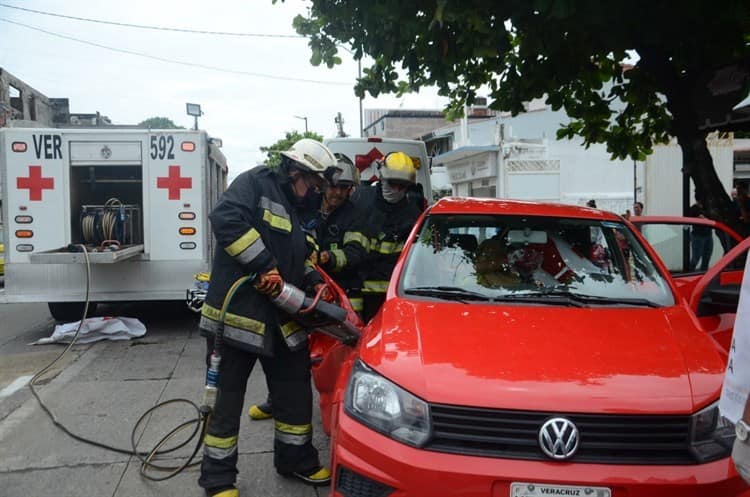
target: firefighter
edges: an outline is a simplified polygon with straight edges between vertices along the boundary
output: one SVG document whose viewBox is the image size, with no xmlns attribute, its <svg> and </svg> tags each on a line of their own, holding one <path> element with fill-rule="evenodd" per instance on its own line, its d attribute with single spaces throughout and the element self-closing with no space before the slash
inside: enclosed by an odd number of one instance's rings
<svg viewBox="0 0 750 497">
<path fill-rule="evenodd" d="M 302 139 L 283 153 L 278 172 L 262 165 L 238 176 L 223 195 L 209 218 L 218 244 L 200 324 L 201 333 L 208 338 L 208 353 L 212 354 L 214 337 L 221 336 L 223 342 L 218 351 L 221 357 L 218 385 L 219 393 L 204 440 L 204 452 L 199 483 L 210 497 L 237 497 L 236 480 L 238 451 L 237 442 L 247 381 L 257 359 L 261 361 L 275 410 L 274 465 L 279 474 L 297 478 L 310 485 L 328 485 L 331 472 L 320 464 L 317 451 L 312 444 L 312 399 L 310 365 L 306 332 L 288 315 L 279 310 L 270 299 L 280 291 L 285 282 L 307 290 L 318 289 L 323 280 L 315 269 L 314 240 L 301 229 L 304 213 L 317 208 L 326 168 L 335 165 L 335 157 L 325 146 L 315 140 Z M 222 321 L 221 309 L 232 285 L 244 276 L 255 274 L 255 280 L 236 289 Z"/>
<path fill-rule="evenodd" d="M 358 271 L 360 265 L 367 257 L 369 243 L 364 224 L 365 218 L 357 213 L 354 205 L 350 200 L 351 193 L 359 184 L 359 172 L 352 162 L 345 156 L 336 153 L 338 161 L 335 167 L 329 168 L 325 175 L 327 180 L 320 207 L 318 221 L 315 225 L 316 237 L 320 248 L 319 263 L 345 291 L 355 311 L 361 314 L 363 305 L 361 291 L 362 281 Z M 252 420 L 270 419 L 273 415 L 270 395 L 265 402 L 251 406 L 247 412 Z"/>
<path fill-rule="evenodd" d="M 369 241 L 368 260 L 360 267 L 360 273 L 363 280 L 363 316 L 365 323 L 372 318 L 385 300 L 385 294 L 389 279 L 406 240 L 419 215 L 421 210 L 417 203 L 407 198 L 406 193 L 416 182 L 416 168 L 412 159 L 405 153 L 397 151 L 388 154 L 378 162 L 379 183 L 358 189 L 355 201 L 358 210 L 365 219 L 365 225 L 368 229 Z"/>
</svg>

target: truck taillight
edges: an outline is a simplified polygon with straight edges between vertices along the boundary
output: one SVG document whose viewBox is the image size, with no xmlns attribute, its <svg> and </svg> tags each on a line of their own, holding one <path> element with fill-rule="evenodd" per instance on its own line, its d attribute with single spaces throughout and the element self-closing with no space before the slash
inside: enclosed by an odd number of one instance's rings
<svg viewBox="0 0 750 497">
<path fill-rule="evenodd" d="M 30 244 L 18 244 L 15 249 L 19 252 L 31 252 L 34 250 L 34 246 Z"/>
<path fill-rule="evenodd" d="M 190 250 L 191 250 L 195 249 L 197 245 L 196 244 L 195 242 L 181 242 L 179 246 L 180 246 L 181 249 Z"/>
<path fill-rule="evenodd" d="M 376 137 L 370 137 L 366 140 L 369 142 L 382 142 L 382 138 Z"/>
<path fill-rule="evenodd" d="M 18 153 L 26 152 L 27 148 L 27 144 L 24 142 L 13 142 L 11 147 L 13 152 L 20 152 Z"/>
<path fill-rule="evenodd" d="M 33 231 L 31 230 L 16 230 L 14 235 L 18 238 L 32 238 L 33 236 Z"/>
<path fill-rule="evenodd" d="M 14 219 L 16 223 L 21 224 L 30 224 L 34 221 L 32 216 L 20 215 L 14 217 Z"/>
<path fill-rule="evenodd" d="M 193 212 L 179 212 L 178 216 L 180 220 L 193 220 L 196 218 L 196 214 Z"/>
<path fill-rule="evenodd" d="M 193 152 L 195 149 L 195 142 L 185 141 L 181 143 L 181 150 L 187 152 Z"/>
<path fill-rule="evenodd" d="M 196 233 L 196 228 L 192 227 L 183 227 L 179 228 L 179 233 L 182 235 L 186 235 L 188 236 L 197 234 Z"/>
</svg>

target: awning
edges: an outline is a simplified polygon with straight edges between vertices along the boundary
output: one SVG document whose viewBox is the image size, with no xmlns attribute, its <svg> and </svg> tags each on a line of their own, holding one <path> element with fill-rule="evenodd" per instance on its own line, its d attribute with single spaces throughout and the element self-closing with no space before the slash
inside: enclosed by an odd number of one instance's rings
<svg viewBox="0 0 750 497">
<path fill-rule="evenodd" d="M 478 154 L 488 152 L 496 152 L 500 151 L 500 147 L 496 145 L 488 145 L 484 146 L 467 146 L 458 148 L 434 157 L 432 161 L 433 165 L 439 165 L 457 161 Z"/>
</svg>

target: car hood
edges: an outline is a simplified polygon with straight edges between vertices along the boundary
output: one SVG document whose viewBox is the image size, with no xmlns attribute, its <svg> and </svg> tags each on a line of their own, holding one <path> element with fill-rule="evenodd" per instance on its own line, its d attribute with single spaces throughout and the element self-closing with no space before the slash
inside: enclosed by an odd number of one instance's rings
<svg viewBox="0 0 750 497">
<path fill-rule="evenodd" d="M 382 310 L 365 331 L 360 350 L 361 359 L 382 374 L 412 393 L 430 402 L 496 408 L 541 410 L 563 412 L 688 413 L 718 398 L 725 366 L 711 338 L 699 329 L 696 318 L 683 306 L 661 308 L 613 307 L 572 308 L 555 306 L 442 303 L 396 299 L 387 300 Z"/>
</svg>

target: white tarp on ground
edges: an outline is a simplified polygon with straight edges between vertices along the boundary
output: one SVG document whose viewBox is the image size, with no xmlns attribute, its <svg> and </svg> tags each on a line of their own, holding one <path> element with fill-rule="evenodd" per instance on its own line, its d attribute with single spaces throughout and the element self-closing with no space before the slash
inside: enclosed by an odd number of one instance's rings
<svg viewBox="0 0 750 497">
<path fill-rule="evenodd" d="M 101 340 L 127 340 L 144 336 L 146 332 L 146 326 L 136 318 L 120 317 L 94 317 L 85 319 L 75 343 L 85 344 Z M 80 321 L 57 325 L 51 337 L 40 339 L 33 343 L 35 345 L 55 343 L 70 343 L 74 337 Z"/>
</svg>

